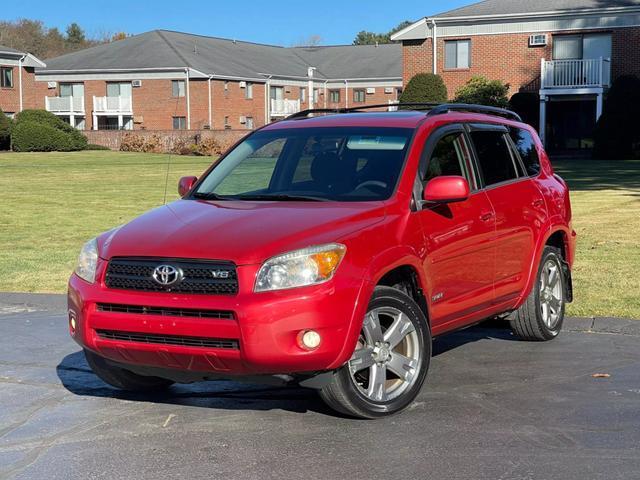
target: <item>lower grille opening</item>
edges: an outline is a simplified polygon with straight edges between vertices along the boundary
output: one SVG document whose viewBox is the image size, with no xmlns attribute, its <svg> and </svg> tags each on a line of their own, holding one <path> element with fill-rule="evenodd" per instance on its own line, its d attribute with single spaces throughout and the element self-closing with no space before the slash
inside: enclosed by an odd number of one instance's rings
<svg viewBox="0 0 640 480">
<path fill-rule="evenodd" d="M 119 304 L 118 304 L 97 303 L 97 311 L 104 312 L 162 316 L 199 318 L 227 319 L 234 320 L 234 313 L 230 311 L 195 309 L 160 307 Z"/>
<path fill-rule="evenodd" d="M 203 337 L 181 336 L 142 333 L 106 330 L 96 330 L 99 337 L 107 340 L 124 341 L 152 344 L 159 344 L 209 348 L 228 349 L 239 350 L 239 344 L 237 340 L 231 339 L 220 339 Z"/>
</svg>

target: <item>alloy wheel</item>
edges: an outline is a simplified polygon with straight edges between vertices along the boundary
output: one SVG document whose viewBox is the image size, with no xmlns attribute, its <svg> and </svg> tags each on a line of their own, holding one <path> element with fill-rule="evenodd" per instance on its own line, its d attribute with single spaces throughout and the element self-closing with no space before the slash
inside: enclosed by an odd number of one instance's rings
<svg viewBox="0 0 640 480">
<path fill-rule="evenodd" d="M 417 379 L 422 359 L 422 354 L 418 334 L 413 324 L 406 314 L 394 307 L 379 307 L 368 312 L 364 320 L 361 334 L 355 351 L 349 363 L 349 370 L 351 378 L 360 393 L 370 400 L 377 402 L 385 402 L 395 399 L 413 386 Z"/>
<path fill-rule="evenodd" d="M 554 330 L 561 316 L 563 303 L 563 288 L 561 280 L 561 273 L 559 265 L 554 260 L 550 259 L 545 262 L 540 277 L 540 306 L 542 319 L 545 324 L 550 330 Z"/>
</svg>

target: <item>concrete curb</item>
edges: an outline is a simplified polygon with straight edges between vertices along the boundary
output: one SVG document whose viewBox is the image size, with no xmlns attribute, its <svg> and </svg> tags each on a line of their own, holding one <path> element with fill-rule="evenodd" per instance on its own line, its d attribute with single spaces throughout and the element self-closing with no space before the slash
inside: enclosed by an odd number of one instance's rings
<svg viewBox="0 0 640 480">
<path fill-rule="evenodd" d="M 585 318 L 567 317 L 564 321 L 564 330 L 569 331 L 589 333 L 601 333 L 640 336 L 640 320 L 627 319 L 608 317 L 595 317 Z"/>
<path fill-rule="evenodd" d="M 56 313 L 63 313 L 67 311 L 66 294 L 16 293 L 0 292 L 0 314 L 5 314 L 44 311 Z M 563 330 L 572 332 L 591 333 L 600 333 L 626 335 L 640 336 L 640 320 L 626 319 L 607 317 L 565 317 Z"/>
</svg>

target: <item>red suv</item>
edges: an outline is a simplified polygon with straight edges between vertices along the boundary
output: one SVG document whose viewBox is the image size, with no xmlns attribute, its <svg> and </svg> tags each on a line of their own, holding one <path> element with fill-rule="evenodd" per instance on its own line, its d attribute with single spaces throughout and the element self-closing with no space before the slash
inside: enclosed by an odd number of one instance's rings
<svg viewBox="0 0 640 480">
<path fill-rule="evenodd" d="M 374 418 L 400 411 L 414 400 L 425 380 L 430 361 L 432 338 L 496 316 L 508 319 L 517 338 L 548 341 L 560 334 L 566 302 L 572 301 L 571 272 L 575 242 L 567 184 L 555 174 L 535 131 L 510 111 L 468 105 L 444 105 L 393 112 L 353 111 L 311 111 L 267 126 L 245 137 L 199 179 L 187 177 L 179 181 L 181 199 L 150 212 L 85 244 L 77 267 L 69 282 L 69 328 L 74 339 L 84 348 L 89 365 L 106 382 L 121 389 L 143 391 L 166 388 L 173 383 L 218 379 L 294 383 L 316 389 L 331 408 L 352 416 Z"/>
</svg>

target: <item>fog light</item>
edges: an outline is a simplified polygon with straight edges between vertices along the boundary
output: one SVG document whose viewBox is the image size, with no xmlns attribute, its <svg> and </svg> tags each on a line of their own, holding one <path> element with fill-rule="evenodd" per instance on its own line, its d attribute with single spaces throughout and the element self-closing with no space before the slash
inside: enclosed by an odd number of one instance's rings
<svg viewBox="0 0 640 480">
<path fill-rule="evenodd" d="M 71 335 L 74 336 L 76 332 L 77 324 L 75 316 L 75 312 L 69 311 L 69 330 Z"/>
<path fill-rule="evenodd" d="M 299 332 L 298 338 L 300 346 L 306 349 L 312 350 L 318 348 L 321 342 L 321 337 L 319 333 L 313 330 L 307 330 Z"/>
</svg>

